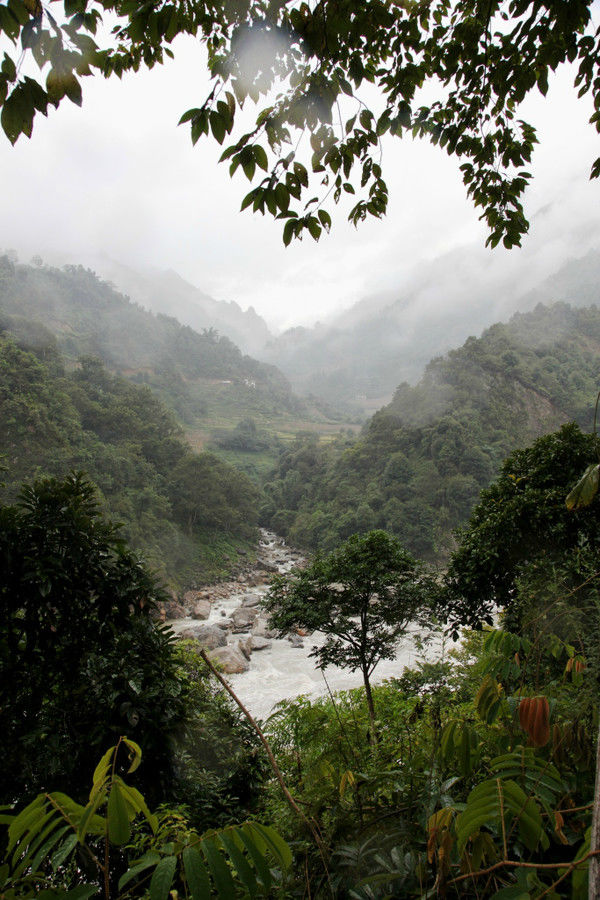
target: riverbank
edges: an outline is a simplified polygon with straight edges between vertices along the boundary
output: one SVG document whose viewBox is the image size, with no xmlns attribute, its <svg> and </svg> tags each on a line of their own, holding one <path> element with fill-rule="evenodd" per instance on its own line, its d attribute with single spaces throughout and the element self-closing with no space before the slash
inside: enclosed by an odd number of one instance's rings
<svg viewBox="0 0 600 900">
<path fill-rule="evenodd" d="M 292 634 L 280 639 L 270 632 L 260 609 L 261 598 L 267 593 L 271 576 L 276 573 L 284 574 L 304 562 L 302 555 L 286 545 L 284 539 L 262 528 L 256 563 L 235 579 L 186 594 L 179 605 L 177 618 L 167 618 L 167 623 L 178 636 L 195 640 L 219 662 L 233 688 L 255 716 L 266 718 L 278 702 L 304 694 L 313 696 L 332 691 L 354 688 L 363 683 L 360 673 L 330 667 L 323 673 L 310 657 L 311 648 L 323 641 L 319 632 L 310 635 Z M 422 635 L 414 631 L 401 642 L 395 660 L 380 662 L 372 678 L 375 683 L 399 674 L 423 655 L 421 644 Z M 435 641 L 438 651 L 440 642 Z"/>
</svg>

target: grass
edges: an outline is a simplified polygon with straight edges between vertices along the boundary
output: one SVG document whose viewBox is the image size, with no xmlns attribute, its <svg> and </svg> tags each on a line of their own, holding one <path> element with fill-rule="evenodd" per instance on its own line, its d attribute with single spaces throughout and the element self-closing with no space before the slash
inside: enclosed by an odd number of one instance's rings
<svg viewBox="0 0 600 900">
<path fill-rule="evenodd" d="M 265 396 L 259 391 L 236 383 L 226 384 L 206 379 L 199 379 L 189 385 L 197 404 L 206 411 L 192 423 L 185 426 L 185 434 L 190 445 L 196 452 L 209 449 L 231 464 L 245 472 L 256 481 L 261 481 L 275 465 L 282 446 L 291 444 L 299 433 L 311 432 L 318 435 L 321 442 L 331 443 L 341 431 L 352 430 L 355 434 L 360 431 L 361 425 L 340 419 L 328 418 L 319 410 L 309 405 L 305 416 L 290 411 L 271 396 Z M 213 446 L 213 438 L 218 431 L 231 430 L 241 421 L 252 417 L 261 437 L 269 441 L 270 448 L 256 452 L 226 450 Z"/>
</svg>

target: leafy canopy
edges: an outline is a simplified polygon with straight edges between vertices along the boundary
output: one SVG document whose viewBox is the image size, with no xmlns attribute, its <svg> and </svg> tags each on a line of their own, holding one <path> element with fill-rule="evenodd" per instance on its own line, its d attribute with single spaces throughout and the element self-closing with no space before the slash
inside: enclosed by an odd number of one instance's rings
<svg viewBox="0 0 600 900">
<path fill-rule="evenodd" d="M 410 623 L 422 617 L 426 602 L 427 580 L 420 574 L 414 558 L 404 550 L 400 542 L 383 531 L 372 531 L 365 535 L 353 535 L 335 551 L 324 557 L 319 557 L 306 569 L 275 577 L 264 602 L 270 615 L 269 624 L 283 634 L 297 626 L 312 631 L 319 631 L 325 635 L 325 643 L 312 649 L 311 655 L 318 660 L 318 666 L 336 665 L 354 670 L 360 669 L 368 678 L 380 660 L 394 658 L 398 641 Z"/>
<path fill-rule="evenodd" d="M 535 129 L 519 117 L 519 105 L 535 88 L 546 95 L 550 73 L 566 62 L 575 64 L 575 86 L 595 99 L 591 123 L 600 128 L 599 38 L 591 23 L 591 0 L 526 0 L 417 3 L 394 0 L 311 0 L 237 0 L 198 2 L 107 0 L 64 0 L 50 11 L 40 0 L 11 0 L 0 6 L 0 31 L 16 48 L 5 54 L 0 69 L 1 126 L 11 142 L 32 133 L 34 116 L 67 98 L 79 105 L 82 101 L 81 77 L 98 71 L 107 76 L 154 65 L 173 55 L 171 44 L 178 34 L 193 34 L 206 46 L 213 85 L 207 100 L 181 117 L 190 127 L 193 142 L 209 132 L 220 145 L 231 136 L 221 159 L 228 160 L 232 176 L 239 167 L 254 186 L 241 205 L 282 219 L 284 244 L 308 232 L 316 241 L 332 220 L 325 201 L 357 196 L 348 216 L 355 224 L 369 216 L 382 217 L 389 198 L 381 164 L 381 138 L 385 135 L 424 137 L 458 158 L 467 192 L 489 227 L 488 244 L 519 245 L 528 225 L 520 199 L 530 179 L 527 168 L 536 139 Z M 255 124 L 243 134 L 238 112 L 249 97 L 259 108 Z M 100 47 L 94 39 L 103 14 L 116 22 L 108 46 Z M 45 80 L 19 72 L 20 50 L 30 51 Z M 592 165 L 592 178 L 600 175 L 600 158 Z M 363 91 L 372 84 L 378 91 Z"/>
<path fill-rule="evenodd" d="M 175 663 L 171 633 L 153 621 L 151 613 L 157 599 L 165 599 L 155 580 L 122 541 L 117 530 L 99 516 L 92 485 L 77 474 L 60 481 L 48 478 L 23 489 L 19 504 L 0 508 L 0 727 L 3 765 L 0 777 L 0 796 L 5 802 L 68 782 L 76 794 L 85 788 L 88 770 L 107 741 L 127 729 L 145 747 L 147 786 L 150 796 L 161 797 L 172 776 L 172 741 L 182 728 L 186 712 L 186 683 Z"/>
<path fill-rule="evenodd" d="M 474 511 L 468 525 L 460 535 L 460 545 L 451 558 L 445 581 L 445 612 L 457 632 L 459 626 L 480 627 L 484 623 L 491 624 L 496 606 L 508 610 L 517 602 L 519 578 L 543 562 L 549 567 L 563 565 L 569 557 L 579 558 L 587 550 L 595 557 L 600 539 L 600 524 L 595 506 L 574 511 L 567 508 L 565 499 L 587 465 L 598 456 L 598 440 L 596 436 L 582 433 L 576 424 L 564 425 L 558 432 L 540 438 L 526 449 L 516 451 L 504 461 L 500 475 L 492 485 L 481 493 L 481 499 Z"/>
</svg>

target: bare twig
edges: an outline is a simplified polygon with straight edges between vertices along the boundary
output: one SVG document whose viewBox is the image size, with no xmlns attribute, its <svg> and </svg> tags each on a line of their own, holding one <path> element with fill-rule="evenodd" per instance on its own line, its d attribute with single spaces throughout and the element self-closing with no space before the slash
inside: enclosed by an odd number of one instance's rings
<svg viewBox="0 0 600 900">
<path fill-rule="evenodd" d="M 265 750 L 274 774 L 291 809 L 310 831 L 320 854 L 325 870 L 332 897 L 334 896 L 326 861 L 323 843 L 315 827 L 300 808 L 292 796 L 286 784 L 281 771 L 276 761 L 270 745 L 262 730 L 252 715 L 235 693 L 229 684 L 218 671 L 210 660 L 205 650 L 201 649 L 199 654 L 210 670 L 231 697 L 242 712 L 258 736 Z"/>
<path fill-rule="evenodd" d="M 600 854 L 600 850 L 589 851 L 589 852 L 579 859 L 567 866 L 565 862 L 553 863 L 532 863 L 505 859 L 500 861 L 485 869 L 481 869 L 475 872 L 470 872 L 455 878 L 448 882 L 449 885 L 458 883 L 470 878 L 476 878 L 488 875 L 504 867 L 549 870 L 567 868 L 566 876 L 576 868 L 587 862 L 587 860 Z"/>
</svg>

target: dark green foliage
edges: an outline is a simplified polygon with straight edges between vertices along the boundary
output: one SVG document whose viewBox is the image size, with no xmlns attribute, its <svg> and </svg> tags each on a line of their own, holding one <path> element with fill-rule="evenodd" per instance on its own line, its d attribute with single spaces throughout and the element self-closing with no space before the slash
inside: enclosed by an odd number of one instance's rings
<svg viewBox="0 0 600 900">
<path fill-rule="evenodd" d="M 175 760 L 176 774 L 170 801 L 180 804 L 186 808 L 190 819 L 198 829 L 226 825 L 246 818 L 256 811 L 267 775 L 266 760 L 255 732 L 228 696 L 213 678 L 191 642 L 186 641 L 177 643 L 175 650 L 176 660 L 187 683 L 186 698 L 188 713 L 185 735 L 177 747 Z"/>
<path fill-rule="evenodd" d="M 41 793 L 23 810 L 0 816 L 1 823 L 7 827 L 6 851 L 0 871 L 0 889 L 5 900 L 38 896 L 51 900 L 62 897 L 84 900 L 99 893 L 105 898 L 148 897 L 152 900 L 165 900 L 173 894 L 185 894 L 196 900 L 210 896 L 225 900 L 237 897 L 269 897 L 274 879 L 271 866 L 276 867 L 278 878 L 282 878 L 292 862 L 291 850 L 272 827 L 253 822 L 200 833 L 191 826 L 186 816 L 177 810 L 160 808 L 156 814 L 151 812 L 144 797 L 130 782 L 129 775 L 138 769 L 142 756 L 141 747 L 123 735 L 102 757 L 95 769 L 88 802 L 84 806 L 63 792 Z"/>
<path fill-rule="evenodd" d="M 7 470 L 0 496 L 14 499 L 22 482 L 40 474 L 64 475 L 71 469 L 84 469 L 99 487 L 102 507 L 114 519 L 124 523 L 124 536 L 174 583 L 184 584 L 220 573 L 225 566 L 224 556 L 235 552 L 234 543 L 253 539 L 258 495 L 247 477 L 209 454 L 192 455 L 184 442 L 182 432 L 170 412 L 148 389 L 109 373 L 97 358 L 84 357 L 77 368 L 67 374 L 54 344 L 37 346 L 35 352 L 26 352 L 5 336 L 0 335 L 0 416 L 5 427 L 0 431 L 0 454 L 5 454 Z M 196 525 L 192 530 L 180 507 L 177 490 L 181 473 L 187 473 L 184 500 L 195 505 Z"/>
<path fill-rule="evenodd" d="M 444 560 L 456 545 L 451 532 L 467 520 L 482 488 L 487 487 L 505 456 L 516 447 L 524 446 L 542 433 L 574 419 L 584 426 L 591 426 L 590 400 L 597 392 L 597 361 L 600 348 L 600 313 L 597 308 L 573 309 L 563 303 L 548 308 L 540 306 L 532 313 L 514 316 L 508 325 L 494 325 L 478 339 L 469 338 L 461 348 L 431 362 L 417 386 L 400 385 L 391 404 L 376 413 L 353 446 L 333 445 L 325 449 L 308 440 L 283 452 L 277 468 L 265 486 L 266 499 L 261 514 L 264 522 L 279 526 L 293 543 L 311 548 L 331 549 L 353 532 L 381 527 L 398 536 L 410 551 L 422 558 Z"/>
<path fill-rule="evenodd" d="M 63 481 L 45 480 L 23 489 L 19 505 L 0 508 L 0 667 L 0 723 L 3 763 L 0 784 L 0 796 L 5 802 L 64 785 L 66 778 L 76 796 L 82 796 L 91 766 L 106 743 L 126 730 L 144 745 L 147 762 L 144 783 L 151 796 L 161 797 L 172 778 L 172 740 L 183 724 L 185 712 L 185 683 L 176 671 L 170 633 L 155 624 L 151 614 L 157 600 L 164 599 L 154 579 L 126 547 L 116 529 L 100 518 L 92 486 L 79 476 L 71 476 Z"/>
<path fill-rule="evenodd" d="M 264 434 L 259 433 L 256 423 L 251 417 L 241 420 L 230 432 L 222 431 L 213 434 L 213 441 L 219 449 L 236 450 L 253 453 L 259 452 L 269 447 L 269 442 Z"/>
<path fill-rule="evenodd" d="M 191 536 L 205 529 L 216 529 L 223 532 L 242 535 L 249 538 L 253 537 L 258 492 L 247 476 L 210 454 L 203 453 L 194 456 L 188 455 L 180 460 L 168 477 L 167 487 L 172 505 L 174 518 Z"/>
<path fill-rule="evenodd" d="M 519 619 L 519 609 L 510 610 L 516 598 L 518 580 L 526 576 L 535 580 L 535 569 L 541 566 L 546 573 L 554 567 L 569 564 L 582 573 L 597 552 L 600 540 L 600 525 L 596 504 L 573 512 L 564 503 L 568 493 L 588 464 L 598 457 L 598 438 L 582 433 L 575 424 L 563 426 L 559 432 L 540 438 L 529 448 L 514 452 L 504 463 L 499 476 L 489 489 L 485 490 L 461 538 L 460 546 L 452 556 L 446 577 L 445 611 L 456 629 L 459 625 L 478 626 L 485 622 L 491 623 L 494 609 L 500 607 Z"/>
<path fill-rule="evenodd" d="M 573 875 L 565 868 L 588 852 L 594 770 L 593 710 L 597 700 L 595 684 L 583 685 L 589 675 L 563 676 L 573 649 L 559 640 L 534 641 L 500 630 L 466 635 L 463 647 L 439 663 L 423 663 L 397 679 L 372 688 L 378 712 L 379 740 L 374 750 L 364 739 L 370 725 L 361 691 L 344 692 L 312 701 L 304 697 L 282 703 L 268 723 L 268 735 L 290 788 L 316 823 L 328 849 L 325 861 L 311 846 L 298 845 L 297 878 L 308 869 L 312 896 L 328 897 L 326 866 L 337 896 L 364 898 L 452 896 L 470 898 L 518 897 L 533 900 L 543 895 L 580 900 L 587 898 L 586 864 Z M 553 736 L 543 747 L 530 747 L 517 715 L 520 699 L 543 693 L 549 698 Z M 296 833 L 295 821 L 273 788 L 267 793 L 269 816 L 286 838 Z M 547 678 L 548 666 L 562 669 L 562 677 Z M 497 864 L 492 879 L 487 868 Z"/>
</svg>

